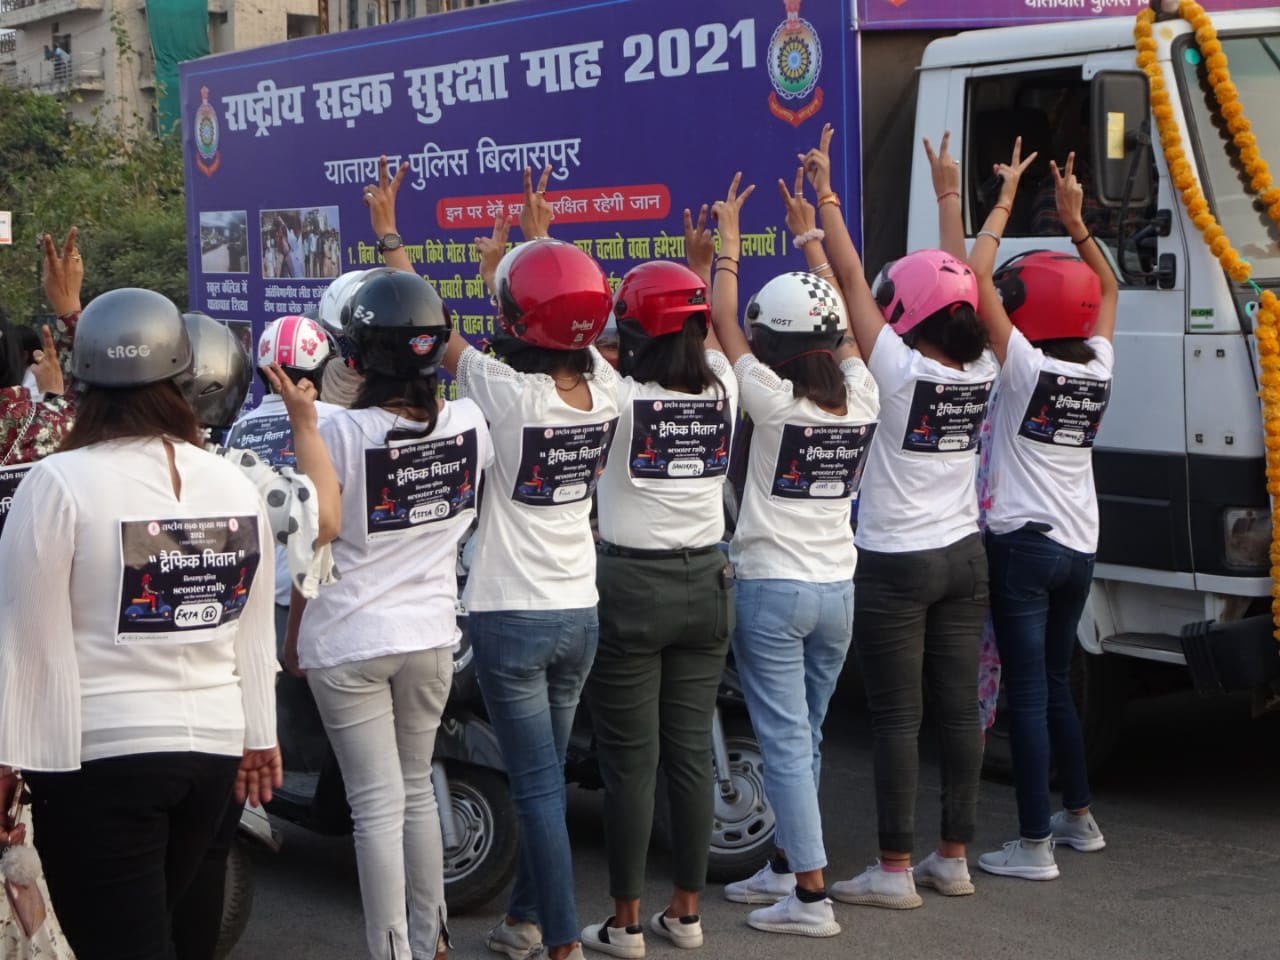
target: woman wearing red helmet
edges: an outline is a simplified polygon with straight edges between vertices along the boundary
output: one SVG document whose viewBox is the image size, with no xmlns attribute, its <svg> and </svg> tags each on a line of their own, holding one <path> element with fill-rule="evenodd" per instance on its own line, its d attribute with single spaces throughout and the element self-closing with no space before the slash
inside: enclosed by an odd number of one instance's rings
<svg viewBox="0 0 1280 960">
<path fill-rule="evenodd" d="M 977 314 L 977 281 L 965 262 L 955 188 L 936 182 L 943 249 L 918 251 L 886 266 L 873 296 L 837 206 L 824 204 L 821 213 L 837 275 L 851 304 L 854 334 L 881 391 L 882 421 L 865 469 L 858 516 L 854 641 L 872 718 L 880 861 L 860 875 L 832 886 L 832 897 L 848 903 L 899 909 L 921 907 L 916 881 L 949 895 L 972 894 L 965 849 L 974 836 L 981 755 L 977 686 L 981 629 L 989 606 L 986 559 L 979 533 L 975 486 L 976 445 L 997 369 Z M 939 731 L 943 774 L 941 843 L 912 871 L 919 766 L 918 740 L 926 688 Z M 806 157 L 812 178 L 825 183 L 828 176 L 825 150 Z M 955 171 L 943 138 L 942 151 L 949 169 Z"/>
<path fill-rule="evenodd" d="M 830 282 L 814 207 L 802 195 L 804 171 L 798 171 L 794 191 L 778 181 L 787 209 L 787 223 L 811 270 L 775 276 L 752 299 L 745 312 L 752 336 L 749 344 L 737 320 L 737 261 L 740 250 L 739 210 L 751 187 L 738 196 L 736 176 L 726 198 L 713 207 L 722 237 L 713 297 L 713 321 L 739 383 L 742 408 L 752 419 L 753 431 L 743 503 L 729 553 L 736 570 L 736 628 L 732 645 L 752 723 L 764 756 L 764 787 L 776 814 L 777 855 L 751 878 L 725 886 L 726 899 L 759 906 L 747 918 L 753 928 L 773 933 L 829 938 L 841 932 L 826 893 L 823 871 L 827 864 L 818 799 L 822 724 L 851 642 L 855 553 L 850 527 L 851 505 L 859 469 L 873 438 L 879 407 L 877 387 L 849 337 L 847 312 L 841 294 Z"/>
<path fill-rule="evenodd" d="M 595 550 L 590 525 L 591 497 L 618 423 L 620 386 L 616 372 L 592 347 L 611 313 L 612 295 L 600 265 L 574 246 L 547 238 L 552 212 L 544 197 L 550 166 L 535 189 L 526 168 L 520 226 L 527 241 L 504 256 L 509 221 L 501 215 L 491 237 L 477 238 L 481 273 L 498 303 L 501 328 L 493 343 L 500 360 L 471 347 L 455 328 L 441 365 L 454 376 L 459 396 L 476 401 L 491 425 L 495 456 L 465 597 L 479 683 L 500 742 L 520 819 L 523 849 L 505 920 L 491 930 L 487 946 L 513 960 L 524 960 L 544 944 L 551 960 L 582 956 L 574 898 L 572 859 L 565 819 L 563 766 L 574 713 L 596 650 L 598 630 Z M 407 166 L 389 180 L 384 159 L 380 184 L 364 189 L 377 232 L 395 233 L 394 199 Z M 384 251 L 388 265 L 412 269 L 402 247 Z"/>
<path fill-rule="evenodd" d="M 723 491 L 728 457 L 715 458 L 737 419 L 737 384 L 710 328 L 707 282 L 695 270 L 678 263 L 654 261 L 635 266 L 623 279 L 614 302 L 622 380 L 618 449 L 609 460 L 599 487 L 597 584 L 599 592 L 600 644 L 587 688 L 605 790 L 605 831 L 614 915 L 581 931 L 586 947 L 623 958 L 644 957 L 644 929 L 640 914 L 659 757 L 666 775 L 672 822 L 672 894 L 668 907 L 649 918 L 650 933 L 690 949 L 704 942 L 697 901 L 705 882 L 713 818 L 712 723 L 729 641 L 732 586 L 730 569 L 719 547 L 724 531 Z M 686 234 L 691 265 L 710 272 L 714 250 L 704 211 L 695 230 L 686 210 Z"/>
<path fill-rule="evenodd" d="M 1061 173 L 1053 162 L 1058 216 L 1083 259 L 1051 250 L 1013 258 L 993 273 L 1004 211 L 994 208 L 970 255 L 981 286 L 980 313 L 1001 366 L 989 451 L 990 503 L 987 513 L 992 615 L 1007 696 L 1021 838 L 979 858 L 982 869 L 1000 875 L 1047 881 L 1059 876 L 1052 845 L 1062 842 L 1084 852 L 1102 850 L 1106 841 L 1093 818 L 1082 736 L 1070 689 L 1070 667 L 1078 623 L 1089 594 L 1098 536 L 1098 511 L 1092 471 L 1092 441 L 1109 399 L 1114 356 L 1112 343 L 1119 289 L 1113 270 L 1085 225 L 1082 210 L 1083 191 L 1073 172 L 1074 153 Z M 1065 809 L 1050 817 L 1049 777 L 1051 753 L 1058 771 Z M 1017 144 L 1010 165 L 1001 165 L 1005 193 L 1012 197 L 1020 148 Z"/>
</svg>

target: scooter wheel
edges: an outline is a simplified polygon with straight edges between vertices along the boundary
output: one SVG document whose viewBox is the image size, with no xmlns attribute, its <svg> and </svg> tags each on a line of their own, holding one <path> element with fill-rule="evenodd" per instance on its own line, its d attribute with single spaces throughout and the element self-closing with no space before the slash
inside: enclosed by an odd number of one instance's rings
<svg viewBox="0 0 1280 960">
<path fill-rule="evenodd" d="M 230 847 L 226 869 L 222 919 L 218 941 L 213 960 L 222 960 L 228 956 L 242 936 L 249 921 L 252 909 L 254 882 L 254 863 L 245 841 L 237 837 Z"/>
<path fill-rule="evenodd" d="M 515 873 L 518 851 L 517 813 L 507 780 L 497 772 L 486 768 L 451 762 L 446 765 L 454 819 L 459 836 L 458 844 L 444 850 L 444 876 L 446 901 L 451 914 L 461 914 L 487 904 L 506 888 Z"/>
</svg>

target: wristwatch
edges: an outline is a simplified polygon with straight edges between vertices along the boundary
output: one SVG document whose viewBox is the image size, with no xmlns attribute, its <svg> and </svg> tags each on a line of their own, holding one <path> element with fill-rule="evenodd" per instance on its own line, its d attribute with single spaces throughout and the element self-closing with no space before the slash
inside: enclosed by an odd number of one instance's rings
<svg viewBox="0 0 1280 960">
<path fill-rule="evenodd" d="M 398 233 L 392 232 L 386 234 L 378 239 L 377 244 L 377 249 L 379 253 L 384 253 L 401 248 L 404 245 L 401 237 Z"/>
</svg>

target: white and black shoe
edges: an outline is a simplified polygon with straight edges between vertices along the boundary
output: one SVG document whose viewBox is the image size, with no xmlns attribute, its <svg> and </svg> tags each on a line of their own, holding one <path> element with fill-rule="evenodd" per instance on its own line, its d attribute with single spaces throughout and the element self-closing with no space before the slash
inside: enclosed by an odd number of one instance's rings
<svg viewBox="0 0 1280 960">
<path fill-rule="evenodd" d="M 705 939 L 699 915 L 694 915 L 677 918 L 666 917 L 665 911 L 660 911 L 651 918 L 649 926 L 655 934 L 668 940 L 679 948 L 692 949 L 702 947 Z"/>
<path fill-rule="evenodd" d="M 634 924 L 623 927 L 611 926 L 615 919 L 612 915 L 605 922 L 586 926 L 581 933 L 581 942 L 586 948 L 626 960 L 642 960 L 645 956 L 645 944 L 642 924 Z"/>
</svg>

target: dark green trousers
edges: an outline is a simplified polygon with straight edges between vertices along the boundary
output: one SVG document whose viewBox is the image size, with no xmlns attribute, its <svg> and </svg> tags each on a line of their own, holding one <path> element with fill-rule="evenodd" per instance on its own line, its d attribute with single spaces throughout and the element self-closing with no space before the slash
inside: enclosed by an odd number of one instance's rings
<svg viewBox="0 0 1280 960">
<path fill-rule="evenodd" d="M 639 899 L 643 892 L 659 762 L 666 776 L 672 824 L 673 885 L 694 893 L 704 888 L 713 818 L 714 788 L 711 735 L 717 692 L 727 653 L 734 609 L 732 585 L 722 580 L 727 561 L 719 550 L 704 555 L 638 559 L 599 554 L 598 573 L 600 635 L 598 650 L 586 691 L 595 729 L 606 796 L 605 826 L 612 898 Z"/>
</svg>

